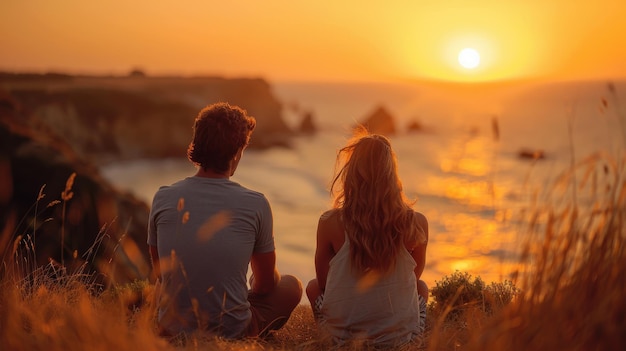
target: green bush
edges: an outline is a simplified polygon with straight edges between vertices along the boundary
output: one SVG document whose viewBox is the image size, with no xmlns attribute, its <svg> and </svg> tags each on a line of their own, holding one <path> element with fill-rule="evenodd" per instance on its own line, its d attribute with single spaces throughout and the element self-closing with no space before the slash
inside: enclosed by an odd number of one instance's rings
<svg viewBox="0 0 626 351">
<path fill-rule="evenodd" d="M 487 314 L 491 314 L 511 302 L 520 291 L 511 281 L 506 280 L 503 282 L 493 282 L 489 285 L 486 285 L 479 276 L 474 278 L 467 272 L 462 272 L 456 271 L 450 275 L 445 277 L 440 281 L 435 281 L 435 285 L 430 291 L 433 298 L 429 309 L 438 311 L 440 313 L 448 309 L 446 317 L 449 320 L 454 320 L 458 318 L 466 308 L 474 306 L 478 308 Z"/>
</svg>

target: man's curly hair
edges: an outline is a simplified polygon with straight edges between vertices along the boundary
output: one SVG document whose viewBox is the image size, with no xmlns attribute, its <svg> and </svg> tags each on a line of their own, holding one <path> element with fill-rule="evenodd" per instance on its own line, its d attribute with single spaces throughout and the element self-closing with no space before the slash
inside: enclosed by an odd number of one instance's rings
<svg viewBox="0 0 626 351">
<path fill-rule="evenodd" d="M 205 170 L 209 169 L 219 173 L 223 173 L 229 171 L 229 163 L 240 148 L 247 146 L 251 135 L 256 125 L 256 118 L 248 116 L 246 111 L 237 106 L 232 106 L 227 103 L 221 102 L 206 106 L 199 113 L 195 120 L 193 138 L 187 150 L 188 159 L 197 166 L 201 167 Z"/>
</svg>

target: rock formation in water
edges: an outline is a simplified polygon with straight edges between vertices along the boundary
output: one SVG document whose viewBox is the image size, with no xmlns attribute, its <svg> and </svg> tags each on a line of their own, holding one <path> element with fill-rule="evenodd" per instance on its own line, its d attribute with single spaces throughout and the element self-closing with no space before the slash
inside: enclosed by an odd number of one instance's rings
<svg viewBox="0 0 626 351">
<path fill-rule="evenodd" d="M 414 119 L 407 124 L 406 128 L 408 132 L 421 132 L 425 130 L 424 126 L 419 120 L 415 119 Z"/>
<path fill-rule="evenodd" d="M 371 133 L 380 134 L 388 136 L 396 135 L 396 131 L 394 117 L 389 113 L 385 107 L 379 106 L 370 114 L 365 117 L 360 123 L 362 125 L 368 129 Z"/>
<path fill-rule="evenodd" d="M 540 149 L 535 149 L 523 148 L 519 150 L 517 154 L 520 159 L 538 160 L 545 159 L 546 155 L 544 151 Z"/>
<path fill-rule="evenodd" d="M 313 118 L 313 114 L 310 112 L 305 112 L 301 121 L 298 128 L 298 131 L 300 134 L 309 135 L 315 134 L 317 131 L 317 127 L 315 123 Z"/>
</svg>

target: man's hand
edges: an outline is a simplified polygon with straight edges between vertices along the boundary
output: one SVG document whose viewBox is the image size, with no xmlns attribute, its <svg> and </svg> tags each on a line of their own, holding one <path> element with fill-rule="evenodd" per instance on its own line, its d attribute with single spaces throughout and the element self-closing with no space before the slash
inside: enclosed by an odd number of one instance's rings
<svg viewBox="0 0 626 351">
<path fill-rule="evenodd" d="M 158 251 L 156 246 L 149 245 L 149 251 L 152 267 L 151 281 L 154 282 L 160 279 L 160 265 Z"/>
</svg>

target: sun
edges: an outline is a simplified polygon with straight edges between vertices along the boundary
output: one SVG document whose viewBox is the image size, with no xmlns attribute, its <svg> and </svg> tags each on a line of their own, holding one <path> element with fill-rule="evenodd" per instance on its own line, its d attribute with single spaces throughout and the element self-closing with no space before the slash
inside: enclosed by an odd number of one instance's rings
<svg viewBox="0 0 626 351">
<path fill-rule="evenodd" d="M 480 63 L 480 55 L 476 49 L 470 48 L 464 48 L 459 52 L 458 57 L 458 61 L 461 66 L 467 69 L 473 69 L 477 67 Z"/>
</svg>

